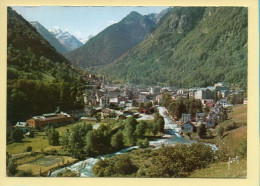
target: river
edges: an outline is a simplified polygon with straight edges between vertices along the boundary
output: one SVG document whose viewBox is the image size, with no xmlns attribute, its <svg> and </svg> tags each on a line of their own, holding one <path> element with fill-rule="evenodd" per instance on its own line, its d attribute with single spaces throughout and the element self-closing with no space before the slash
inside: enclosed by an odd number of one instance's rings
<svg viewBox="0 0 260 186">
<path fill-rule="evenodd" d="M 155 141 L 150 141 L 150 145 L 154 146 L 159 147 L 163 144 L 167 146 L 167 145 L 183 143 L 187 144 L 190 143 L 197 142 L 193 140 L 187 140 L 181 136 L 178 132 L 179 132 L 179 127 L 178 129 L 177 124 L 174 124 L 170 118 L 165 114 L 166 109 L 163 107 L 158 107 L 159 113 L 164 117 L 165 125 L 165 134 L 162 138 Z M 127 148 L 115 153 L 110 154 L 108 155 L 95 157 L 80 161 L 74 164 L 55 171 L 51 173 L 51 177 L 56 177 L 59 172 L 63 172 L 67 169 L 69 169 L 74 172 L 78 172 L 80 175 L 80 177 L 93 177 L 92 169 L 95 164 L 100 158 L 102 159 L 111 157 L 117 155 L 121 154 L 126 153 L 134 149 L 139 148 L 138 146 L 134 146 Z M 210 144 L 207 144 L 211 146 L 214 151 L 218 148 L 214 145 Z"/>
</svg>

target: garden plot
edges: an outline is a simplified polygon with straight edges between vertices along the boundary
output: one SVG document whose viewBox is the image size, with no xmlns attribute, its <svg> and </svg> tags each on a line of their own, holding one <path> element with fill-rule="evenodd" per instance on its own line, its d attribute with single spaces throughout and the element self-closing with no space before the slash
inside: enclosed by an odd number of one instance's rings
<svg viewBox="0 0 260 186">
<path fill-rule="evenodd" d="M 63 161 L 64 161 L 62 157 L 50 156 L 45 156 L 47 157 L 43 157 L 32 162 L 29 164 L 33 164 L 47 167 L 51 166 L 55 164 L 60 163 Z"/>
<path fill-rule="evenodd" d="M 61 166 L 69 165 L 74 163 L 78 160 L 73 158 L 65 156 L 46 156 L 35 160 L 18 166 L 17 169 L 20 170 L 26 171 L 31 170 L 33 174 L 34 175 L 38 176 L 48 172 L 50 170 L 52 170 L 60 167 Z"/>
</svg>

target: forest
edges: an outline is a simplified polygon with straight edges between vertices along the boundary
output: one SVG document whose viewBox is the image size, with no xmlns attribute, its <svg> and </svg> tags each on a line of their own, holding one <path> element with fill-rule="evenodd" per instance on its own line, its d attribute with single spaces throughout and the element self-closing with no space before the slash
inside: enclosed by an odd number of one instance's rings
<svg viewBox="0 0 260 186">
<path fill-rule="evenodd" d="M 119 82 L 125 82 L 140 85 L 151 85 L 174 86 L 190 88 L 193 87 L 205 87 L 221 81 L 225 82 L 230 85 L 234 84 L 244 89 L 247 85 L 247 63 L 248 43 L 247 39 L 248 35 L 248 8 L 240 7 L 179 7 L 173 9 L 170 13 L 163 17 L 152 32 L 148 33 L 147 37 L 138 45 L 130 50 L 112 63 L 102 68 L 99 72 L 105 74 L 111 80 L 116 80 Z"/>
<path fill-rule="evenodd" d="M 54 112 L 58 109 L 64 111 L 79 108 L 83 108 L 83 101 L 82 96 L 86 81 L 83 78 L 85 74 L 84 72 L 71 66 L 69 62 L 60 54 L 37 32 L 35 28 L 14 11 L 10 8 L 8 8 L 8 26 L 7 67 L 7 125 L 13 125 L 18 121 L 24 121 L 30 117 L 46 113 Z"/>
</svg>

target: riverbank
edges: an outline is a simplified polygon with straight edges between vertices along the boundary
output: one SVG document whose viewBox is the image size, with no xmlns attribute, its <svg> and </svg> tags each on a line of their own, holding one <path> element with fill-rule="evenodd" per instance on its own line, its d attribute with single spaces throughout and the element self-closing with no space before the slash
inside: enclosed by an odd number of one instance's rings
<svg viewBox="0 0 260 186">
<path fill-rule="evenodd" d="M 150 146 L 156 147 L 157 148 L 163 146 L 167 146 L 177 144 L 189 144 L 194 142 L 196 141 L 191 140 L 187 140 L 180 135 L 178 134 L 179 130 L 178 126 L 172 122 L 170 118 L 165 114 L 165 110 L 167 110 L 163 107 L 158 107 L 159 113 L 163 116 L 165 124 L 164 126 L 165 132 L 165 134 L 159 139 L 154 140 L 149 142 Z M 104 159 L 116 156 L 116 155 L 128 153 L 134 149 L 140 148 L 138 146 L 134 146 L 122 150 L 118 152 L 103 156 L 93 157 L 79 162 L 73 165 L 54 171 L 51 175 L 53 177 L 57 176 L 59 172 L 65 172 L 66 168 L 74 172 L 79 172 L 80 177 L 92 177 L 93 175 L 92 169 L 95 164 L 96 163 L 97 163 L 99 159 Z"/>
</svg>

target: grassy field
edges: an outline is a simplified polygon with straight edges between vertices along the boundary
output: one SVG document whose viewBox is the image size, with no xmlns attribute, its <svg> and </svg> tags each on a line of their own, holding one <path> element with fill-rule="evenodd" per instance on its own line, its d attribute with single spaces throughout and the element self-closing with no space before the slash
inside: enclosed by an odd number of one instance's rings
<svg viewBox="0 0 260 186">
<path fill-rule="evenodd" d="M 48 140 L 45 135 L 45 132 L 36 132 L 34 138 L 26 137 L 24 138 L 22 143 L 12 143 L 7 145 L 7 150 L 8 154 L 12 155 L 13 154 L 17 154 L 26 152 L 26 147 L 30 146 L 32 147 L 32 151 L 39 151 L 47 149 L 49 150 L 52 149 L 58 149 L 61 147 L 59 146 L 53 146 L 49 145 Z M 56 129 L 59 133 L 61 137 L 66 130 L 67 129 L 69 129 L 76 125 L 77 125 L 81 122 L 77 122 L 75 123 L 57 128 Z"/>
<path fill-rule="evenodd" d="M 45 135 L 45 132 L 43 132 L 37 131 L 39 132 L 35 132 L 35 136 L 33 138 L 27 137 L 24 138 L 22 143 L 12 143 L 7 145 L 7 147 L 6 151 L 7 151 L 9 155 L 24 153 L 26 152 L 26 148 L 29 146 L 31 146 L 33 151 L 35 152 L 45 150 L 57 149 L 57 150 L 61 148 L 61 146 L 55 146 L 49 145 L 48 140 Z M 60 136 L 61 136 L 65 133 L 66 129 L 70 129 L 75 126 L 83 122 L 75 122 L 75 123 L 60 127 L 56 128 L 57 132 L 58 131 Z M 96 125 L 97 123 L 92 123 L 90 124 Z M 99 123 L 98 124 L 102 124 L 103 123 Z"/>
<path fill-rule="evenodd" d="M 230 149 L 232 153 L 236 155 L 237 154 L 241 139 L 246 138 L 247 134 L 247 105 L 236 105 L 229 110 L 228 115 L 228 119 L 223 122 L 219 123 L 216 127 L 212 132 L 213 136 L 213 138 L 207 139 L 197 139 L 198 137 L 195 133 L 191 136 L 193 137 L 199 141 L 204 142 L 213 143 L 217 145 L 223 145 Z M 234 121 L 238 127 L 238 128 L 228 131 L 224 132 L 223 136 L 220 141 L 217 132 L 220 126 L 224 128 L 228 125 L 233 124 Z"/>
<path fill-rule="evenodd" d="M 210 167 L 208 168 L 195 171 L 190 177 L 193 178 L 246 178 L 247 174 L 247 163 L 246 159 L 243 159 L 238 162 L 234 162 L 230 164 L 230 168 L 228 168 L 228 166 L 227 162 L 223 162 L 210 165 Z"/>
<path fill-rule="evenodd" d="M 8 154 L 17 154 L 26 152 L 26 147 L 30 146 L 32 147 L 32 151 L 40 151 L 42 149 L 46 149 L 44 148 L 50 147 L 50 146 L 46 137 L 44 132 L 38 132 L 36 133 L 34 138 L 25 137 L 25 138 L 22 143 L 12 143 L 7 145 L 7 149 Z"/>
<path fill-rule="evenodd" d="M 31 170 L 33 175 L 38 176 L 41 174 L 45 174 L 50 170 L 52 170 L 58 167 L 59 167 L 75 163 L 78 160 L 73 158 L 64 156 L 46 156 L 42 157 L 39 157 L 36 159 L 27 163 L 20 165 L 17 168 L 17 170 L 21 170 L 26 171 Z"/>
<path fill-rule="evenodd" d="M 246 138 L 247 134 L 247 105 L 235 105 L 232 110 L 228 115 L 228 117 L 229 119 L 220 124 L 216 129 L 217 130 L 220 126 L 224 127 L 234 122 L 240 127 L 226 132 L 225 132 L 222 139 L 223 140 L 217 141 L 217 144 L 222 145 L 224 144 L 225 145 L 230 149 L 232 153 L 237 154 L 241 139 Z"/>
</svg>

